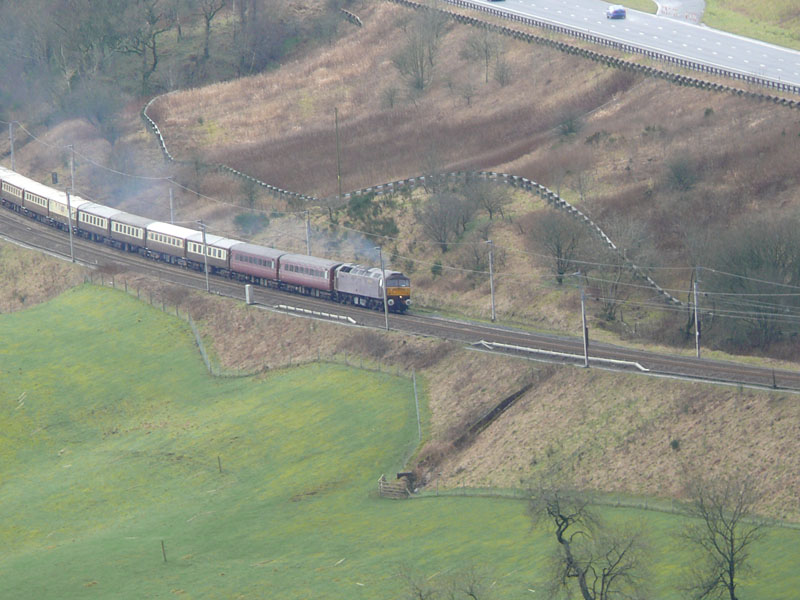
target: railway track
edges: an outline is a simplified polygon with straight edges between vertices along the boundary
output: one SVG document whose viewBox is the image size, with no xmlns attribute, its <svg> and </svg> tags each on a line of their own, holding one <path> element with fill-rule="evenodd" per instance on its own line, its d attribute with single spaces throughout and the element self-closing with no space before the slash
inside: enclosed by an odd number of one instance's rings
<svg viewBox="0 0 800 600">
<path fill-rule="evenodd" d="M 591 367 L 641 372 L 653 375 L 800 392 L 800 372 L 746 364 L 651 352 L 600 342 L 590 342 L 589 363 Z M 520 329 L 409 313 L 405 315 L 389 314 L 389 327 L 398 331 L 476 345 L 482 342 L 481 349 L 521 355 L 547 360 L 582 365 L 584 361 L 582 338 L 525 331 Z M 103 245 L 73 237 L 74 259 L 83 264 L 135 272 L 194 289 L 204 290 L 206 286 L 205 274 L 145 259 L 137 255 L 122 253 Z M 0 236 L 10 241 L 49 253 L 60 258 L 70 258 L 69 237 L 62 231 L 50 228 L 19 214 L 3 209 L 0 213 Z M 384 314 L 346 305 L 333 304 L 329 301 L 253 286 L 253 299 L 257 305 L 273 308 L 282 305 L 290 305 L 299 309 L 343 315 L 364 326 L 384 328 Z M 245 292 L 242 283 L 212 276 L 208 279 L 210 291 L 223 296 L 244 300 Z"/>
</svg>

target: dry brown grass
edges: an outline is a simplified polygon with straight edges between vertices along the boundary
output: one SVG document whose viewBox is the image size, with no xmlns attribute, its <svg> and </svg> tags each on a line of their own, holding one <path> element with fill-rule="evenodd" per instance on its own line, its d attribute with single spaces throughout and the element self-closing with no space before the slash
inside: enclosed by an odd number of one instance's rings
<svg viewBox="0 0 800 600">
<path fill-rule="evenodd" d="M 796 496 L 800 460 L 796 446 L 800 429 L 800 411 L 795 396 L 665 380 L 657 382 L 645 377 L 559 367 L 495 422 L 468 449 L 442 462 L 440 485 L 447 487 L 468 486 L 524 487 L 533 473 L 556 461 L 562 466 L 565 481 L 590 489 L 680 499 L 684 469 L 700 462 L 714 474 L 734 468 L 746 469 L 759 478 L 764 498 L 759 509 L 774 516 L 795 521 L 800 517 Z M 677 451 L 669 444 L 677 439 Z"/>
<path fill-rule="evenodd" d="M 72 263 L 53 259 L 37 252 L 24 250 L 14 245 L 0 241 L 0 313 L 12 312 L 30 307 L 50 299 L 83 281 L 84 269 Z"/>
<path fill-rule="evenodd" d="M 459 52 L 474 29 L 450 23 L 441 46 L 434 83 L 425 94 L 411 101 L 390 60 L 403 38 L 399 25 L 413 13 L 390 3 L 373 3 L 358 7 L 365 28 L 344 27 L 341 41 L 270 73 L 164 96 L 151 109 L 175 155 L 182 159 L 224 162 L 276 185 L 299 192 L 322 195 L 336 192 L 336 160 L 333 109 L 338 107 L 344 190 L 348 190 L 420 173 L 427 156 L 433 154 L 441 169 L 471 168 L 512 172 L 557 189 L 603 224 L 622 214 L 642 220 L 664 264 L 686 265 L 686 237 L 745 218 L 754 211 L 797 204 L 799 190 L 796 165 L 800 128 L 792 110 L 650 80 L 541 47 L 505 40 L 506 56 L 515 74 L 510 85 L 484 84 L 482 66 L 462 59 Z M 497 271 L 497 308 L 503 319 L 522 320 L 544 329 L 579 331 L 572 303 L 554 295 L 545 261 L 519 252 L 531 250 L 524 227 L 525 216 L 541 207 L 538 201 L 519 193 L 508 211 L 511 221 L 495 220 L 487 233 L 506 250 L 507 262 Z M 395 259 L 396 268 L 411 265 L 418 304 L 484 316 L 489 315 L 488 284 L 468 280 L 453 270 L 434 280 L 429 269 L 438 258 L 446 265 L 461 266 L 457 251 L 442 255 L 423 238 L 410 205 L 425 201 L 418 193 L 410 204 L 401 202 L 393 215 L 401 230 L 398 242 L 384 242 L 391 252 L 418 262 Z M 242 239 L 232 222 L 243 202 L 242 183 L 228 176 L 184 165 L 168 171 L 200 196 L 175 188 L 176 221 L 190 224 L 203 217 L 215 233 Z M 87 123 L 66 123 L 47 134 L 54 145 L 74 142 L 100 163 L 125 165 L 126 155 L 136 156 L 132 169 L 152 176 L 169 173 L 133 107 L 125 115 L 129 133 L 113 147 L 92 137 Z M 169 217 L 167 183 L 109 176 L 78 160 L 78 186 L 83 194 L 136 213 L 164 220 Z M 312 253 L 336 258 L 375 261 L 358 250 L 376 243 L 328 225 L 325 210 L 313 215 Z M 249 241 L 304 252 L 303 217 L 274 218 L 270 228 Z M 65 150 L 26 155 L 27 148 L 17 153 L 28 172 L 45 181 L 51 170 L 59 170 L 62 183 L 69 176 Z M 697 167 L 698 183 L 689 194 L 674 192 L 665 181 L 670 159 L 687 155 Z M 575 136 L 561 137 L 557 127 L 567 113 L 579 114 L 582 127 Z M 255 207 L 271 211 L 298 210 L 261 193 Z M 656 278 L 665 287 L 687 288 L 689 279 L 662 272 Z M 395 108 L 386 108 L 382 93 L 394 85 L 402 90 Z M 469 106 L 460 91 L 469 83 L 477 90 Z M 584 203 L 578 191 L 580 179 L 589 180 Z"/>
<path fill-rule="evenodd" d="M 366 27 L 347 31 L 337 45 L 274 72 L 168 96 L 154 104 L 154 113 L 176 155 L 199 155 L 227 163 L 281 187 L 316 195 L 328 195 L 336 192 L 336 158 L 333 110 L 338 108 L 344 190 L 350 190 L 423 172 L 424 156 L 434 154 L 441 169 L 481 169 L 511 172 L 559 189 L 566 198 L 579 202 L 577 179 L 588 176 L 591 182 L 585 208 L 602 222 L 624 213 L 644 221 L 665 263 L 685 265 L 684 242 L 692 227 L 709 228 L 744 217 L 753 210 L 797 204 L 799 194 L 796 164 L 800 127 L 793 111 L 730 96 L 684 88 L 619 71 L 548 49 L 506 40 L 506 56 L 515 74 L 510 85 L 483 84 L 481 67 L 460 57 L 460 50 L 474 29 L 450 23 L 437 59 L 437 74 L 429 91 L 410 101 L 390 59 L 403 40 L 399 26 L 412 12 L 388 3 L 375 3 L 358 8 Z M 433 260 L 427 246 L 415 275 L 418 298 L 426 303 L 477 310 L 486 302 L 457 279 L 431 281 L 426 275 Z M 687 155 L 697 167 L 699 181 L 690 194 L 677 194 L 664 183 L 669 159 Z M 511 284 L 498 292 L 498 300 L 510 314 L 535 318 Z M 568 112 L 579 115 L 583 127 L 571 138 L 560 137 L 557 126 Z M 392 86 L 402 89 L 397 106 L 385 108 L 382 93 Z M 505 235 L 509 250 L 525 248 L 524 235 Z M 513 264 L 512 279 L 538 265 L 530 261 Z M 469 106 L 460 92 L 469 83 L 477 90 Z M 404 240 L 419 239 L 411 222 L 401 232 Z M 685 287 L 689 282 L 660 276 L 662 285 Z M 513 216 L 520 217 L 530 211 L 521 198 Z M 491 236 L 500 237 L 504 226 L 494 226 Z"/>
</svg>

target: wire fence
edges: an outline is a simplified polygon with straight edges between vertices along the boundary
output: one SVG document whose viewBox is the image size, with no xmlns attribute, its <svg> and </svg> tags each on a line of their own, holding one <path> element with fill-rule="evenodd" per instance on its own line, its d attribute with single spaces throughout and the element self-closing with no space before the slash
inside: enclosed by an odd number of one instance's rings
<svg viewBox="0 0 800 600">
<path fill-rule="evenodd" d="M 199 351 L 209 373 L 216 377 L 248 377 L 260 374 L 271 369 L 300 366 L 305 364 L 322 363 L 336 364 L 356 368 L 360 370 L 403 378 L 412 381 L 414 377 L 414 370 L 367 357 L 355 353 L 344 351 L 325 352 L 317 349 L 315 356 L 299 358 L 287 353 L 282 362 L 250 370 L 222 367 L 206 348 L 202 333 L 186 307 L 182 307 L 182 302 L 170 298 L 170 294 L 156 289 L 146 288 L 130 284 L 127 278 L 91 271 L 85 277 L 85 282 L 118 290 L 147 303 L 151 306 L 185 321 L 189 324 Z"/>
</svg>

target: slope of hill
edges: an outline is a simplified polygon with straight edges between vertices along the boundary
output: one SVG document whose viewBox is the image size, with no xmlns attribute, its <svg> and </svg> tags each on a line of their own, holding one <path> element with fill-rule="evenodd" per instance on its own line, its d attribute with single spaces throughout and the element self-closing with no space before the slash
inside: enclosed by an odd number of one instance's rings
<svg viewBox="0 0 800 600">
<path fill-rule="evenodd" d="M 430 418 L 426 444 L 417 454 L 421 482 L 433 487 L 522 488 L 533 474 L 553 464 L 561 464 L 568 482 L 603 492 L 681 499 L 684 471 L 702 461 L 711 472 L 739 469 L 755 473 L 765 494 L 760 508 L 768 515 L 790 520 L 800 520 L 800 510 L 793 492 L 800 483 L 800 408 L 791 394 L 674 381 L 547 365 L 467 351 L 445 342 L 361 330 L 250 310 L 231 301 L 190 293 L 139 277 L 116 274 L 118 287 L 127 281 L 129 288 L 146 290 L 199 320 L 222 369 L 252 372 L 314 362 L 320 356 L 367 366 L 382 364 L 387 371 L 415 369 L 425 383 Z M 452 444 L 470 426 L 506 397 L 530 382 L 535 386 L 477 438 L 457 448 Z M 24 251 L 3 248 L 3 255 L 19 253 L 39 271 L 61 271 L 61 263 Z"/>
<path fill-rule="evenodd" d="M 388 599 L 407 593 L 412 574 L 444 585 L 471 572 L 499 598 L 526 598 L 547 580 L 552 539 L 542 528 L 531 528 L 524 502 L 471 497 L 431 497 L 405 502 L 378 499 L 375 485 L 380 473 L 392 474 L 418 436 L 410 379 L 390 372 L 377 373 L 311 359 L 311 364 L 250 377 L 212 377 L 206 372 L 187 323 L 122 292 L 87 285 L 70 290 L 54 300 L 13 315 L 0 315 L 0 376 L 3 382 L 0 495 L 4 509 L 0 524 L 0 569 L 6 595 L 16 598 L 151 597 L 319 597 Z M 302 329 L 319 326 L 363 357 L 383 340 L 383 358 L 399 368 L 420 358 L 401 342 L 420 349 L 426 342 L 377 335 L 276 315 L 198 294 L 185 298 L 180 308 L 207 316 L 210 331 L 247 320 L 255 335 L 287 330 L 298 341 Z M 607 508 L 599 511 L 612 522 L 642 521 L 655 542 L 648 554 L 648 597 L 677 600 L 676 569 L 688 563 L 686 549 L 669 541 L 683 520 L 663 512 Z M 742 581 L 742 593 L 789 600 L 800 576 L 792 563 L 799 531 L 770 527 L 767 542 L 753 551 L 753 562 L 764 575 Z M 472 357 L 438 348 L 440 370 L 425 378 L 459 369 L 465 393 L 474 385 L 462 376 Z M 542 393 L 553 380 L 575 370 L 538 368 Z M 515 361 L 489 360 L 508 378 Z M 288 355 L 266 345 L 249 355 L 252 362 L 263 347 L 273 360 Z M 229 359 L 237 349 L 220 344 L 221 355 Z M 133 281 L 129 283 L 158 286 L 158 282 Z M 311 355 L 314 346 L 295 349 Z"/>
<path fill-rule="evenodd" d="M 469 49 L 482 39 L 480 30 L 446 21 L 439 36 L 430 85 L 423 92 L 411 90 L 393 64 L 415 26 L 414 12 L 385 2 L 358 8 L 365 27 L 351 29 L 335 47 L 271 73 L 166 96 L 156 101 L 151 110 L 175 156 L 225 163 L 279 187 L 317 196 L 336 194 L 338 161 L 345 191 L 417 174 L 467 169 L 505 171 L 548 185 L 594 218 L 624 250 L 639 244 L 639 264 L 668 268 L 657 273 L 658 282 L 680 294 L 691 287 L 691 266 L 708 264 L 711 246 L 727 231 L 760 218 L 778 220 L 797 209 L 800 194 L 794 157 L 800 147 L 800 126 L 793 110 L 731 95 L 690 89 L 604 66 L 553 50 L 508 39 L 495 40 L 497 51 L 487 64 L 475 60 Z M 549 264 L 536 253 L 533 235 L 537 204 L 520 195 L 504 220 L 477 219 L 470 225 L 474 234 L 501 240 L 508 259 L 497 292 L 505 316 L 540 320 L 543 327 L 558 328 L 571 319 L 541 286 Z M 409 216 L 411 202 L 400 202 L 400 210 L 390 213 L 401 227 L 396 240 L 383 240 L 416 271 L 416 286 L 425 304 L 486 314 L 488 284 L 486 279 L 467 281 L 457 273 L 441 279 L 426 276 L 437 258 L 446 266 L 469 269 L 467 258 L 439 252 Z M 668 317 L 655 319 L 632 308 L 633 316 L 673 343 L 680 343 L 679 326 Z M 196 182 L 206 194 L 217 195 L 237 184 L 215 174 L 205 174 Z M 320 206 L 315 214 L 320 227 L 329 227 L 327 208 Z M 271 244 L 277 238 L 274 231 L 261 236 Z M 338 113 L 338 153 L 333 111 Z M 631 333 L 632 327 L 616 325 L 616 330 Z M 275 208 L 275 202 L 265 199 L 264 207 Z M 788 357 L 792 348 L 777 349 Z M 476 241 L 464 235 L 466 246 Z"/>
<path fill-rule="evenodd" d="M 410 96 L 391 63 L 412 13 L 387 3 L 370 3 L 358 9 L 366 27 L 353 31 L 325 52 L 266 75 L 160 98 L 153 110 L 178 158 L 220 160 L 282 187 L 308 193 L 331 194 L 336 190 L 336 160 L 333 109 L 338 107 L 345 190 L 432 169 L 475 168 L 509 171 L 551 185 L 602 220 L 622 215 L 639 218 L 664 264 L 687 264 L 693 247 L 685 240 L 718 231 L 772 209 L 788 215 L 800 195 L 795 162 L 800 130 L 796 113 L 775 106 L 673 86 L 539 48 L 506 41 L 504 56 L 513 73 L 510 82 L 484 81 L 484 67 L 461 56 L 473 30 L 449 24 L 443 34 L 434 82 L 426 94 Z M 684 461 L 703 460 L 721 469 L 736 466 L 758 470 L 771 499 L 763 508 L 774 515 L 797 518 L 798 507 L 784 492 L 797 488 L 796 416 L 790 400 L 771 394 L 560 370 L 542 373 L 516 361 L 459 354 L 452 363 L 439 363 L 446 347 L 433 342 L 386 342 L 376 334 L 347 335 L 331 340 L 332 348 L 349 348 L 405 366 L 428 367 L 431 373 L 432 455 L 438 443 L 441 463 L 426 476 L 453 484 L 514 485 L 550 455 L 574 462 L 573 478 L 580 483 L 632 493 L 679 494 L 674 478 Z M 497 289 L 502 314 L 551 328 L 580 329 L 574 291 L 568 298 L 522 273 L 544 274 L 547 267 L 528 251 L 533 207 L 529 198 L 517 196 L 506 219 L 481 223 L 510 250 L 506 278 Z M 296 360 L 316 354 L 305 321 L 273 319 L 263 330 L 253 325 L 250 314 L 224 309 L 205 298 L 198 303 L 199 314 L 207 318 L 225 365 L 274 365 L 279 352 L 264 341 L 283 333 Z M 451 259 L 425 245 L 413 219 L 414 197 L 395 212 L 405 243 L 396 254 L 410 257 L 418 296 L 452 309 L 487 312 L 488 282 L 433 276 L 430 266 L 436 258 Z M 534 376 L 541 382 L 510 414 L 470 448 L 454 453 L 449 445 L 468 423 Z M 180 195 L 180 220 L 209 216 L 222 232 L 232 231 L 231 206 L 205 202 Z M 245 203 L 238 181 L 189 167 L 187 178 L 204 193 Z M 159 164 L 157 150 L 130 113 L 131 134 L 115 148 L 99 145 L 98 152 L 125 162 L 125 148 L 147 148 L 147 165 Z M 168 213 L 164 186 L 157 201 L 141 181 L 136 193 L 112 198 L 132 211 L 164 217 Z M 275 218 L 274 228 L 257 239 L 291 239 L 299 250 L 305 241 L 297 234 L 302 223 Z M 674 186 L 672 163 L 685 156 L 696 169 L 689 190 Z M 48 158 L 27 157 L 28 164 L 43 174 L 57 161 L 63 177 L 66 153 L 54 150 Z M 595 445 L 585 439 L 599 430 L 609 432 Z M 575 411 L 574 418 L 553 425 L 564 411 Z M 221 334 L 239 331 L 236 343 Z M 328 226 L 324 217 L 315 222 L 321 231 Z M 72 123 L 73 131 L 90 128 Z"/>
</svg>

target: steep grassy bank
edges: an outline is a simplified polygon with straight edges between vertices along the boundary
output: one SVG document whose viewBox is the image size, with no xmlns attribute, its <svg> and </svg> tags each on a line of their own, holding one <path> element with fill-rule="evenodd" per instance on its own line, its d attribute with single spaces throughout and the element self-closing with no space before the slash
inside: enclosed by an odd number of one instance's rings
<svg viewBox="0 0 800 600">
<path fill-rule="evenodd" d="M 462 485 L 503 488 L 524 486 L 531 474 L 557 461 L 566 471 L 569 482 L 601 491 L 669 498 L 682 498 L 682 473 L 686 465 L 706 464 L 712 470 L 748 469 L 757 474 L 764 497 L 759 509 L 770 516 L 792 520 L 800 519 L 800 510 L 791 492 L 798 487 L 800 422 L 795 395 L 675 381 L 554 366 L 463 350 L 448 342 L 332 325 L 250 309 L 227 300 L 194 293 L 137 276 L 116 273 L 117 287 L 127 284 L 132 295 L 137 290 L 171 313 L 191 314 L 200 325 L 209 351 L 225 372 L 254 372 L 316 362 L 321 356 L 356 365 L 383 366 L 383 371 L 408 373 L 415 369 L 428 398 L 425 434 L 426 448 L 417 456 L 426 460 L 420 472 L 428 486 L 457 487 Z M 507 412 L 471 443 L 456 450 L 451 443 L 501 400 L 531 382 L 535 386 Z M 65 263 L 41 257 L 34 273 L 46 272 Z M 31 262 L 37 254 L 19 250 Z M 13 254 L 0 245 L 3 256 Z"/>
</svg>

